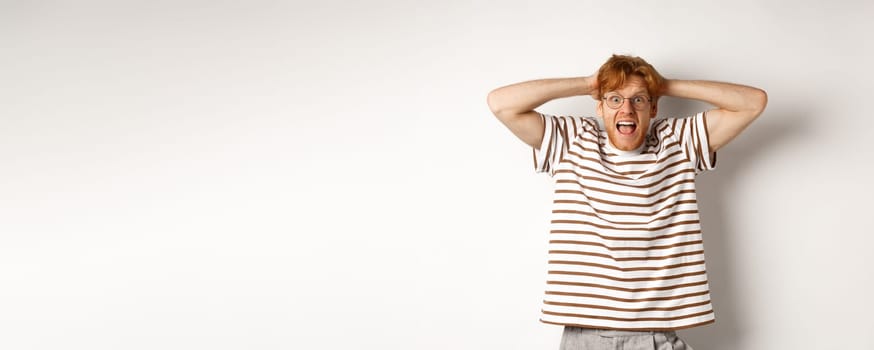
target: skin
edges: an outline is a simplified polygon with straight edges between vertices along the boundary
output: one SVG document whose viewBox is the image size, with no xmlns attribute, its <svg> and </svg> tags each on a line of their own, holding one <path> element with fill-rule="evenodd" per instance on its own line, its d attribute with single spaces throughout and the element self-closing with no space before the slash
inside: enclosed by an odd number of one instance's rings
<svg viewBox="0 0 874 350">
<path fill-rule="evenodd" d="M 598 109 L 610 134 L 610 128 L 615 129 L 615 120 L 634 119 L 640 123 L 635 131 L 646 132 L 649 121 L 657 112 L 655 95 L 652 111 L 634 111 L 626 100 L 618 111 L 602 106 L 599 97 L 596 76 L 542 79 L 523 82 L 501 87 L 490 92 L 487 101 L 492 113 L 515 135 L 521 140 L 532 147 L 539 149 L 543 136 L 544 126 L 536 108 L 553 99 L 575 96 L 588 95 L 599 101 Z M 659 95 L 698 100 L 709 103 L 716 108 L 705 112 L 705 117 L 710 149 L 714 152 L 724 146 L 733 139 L 760 115 L 767 104 L 767 94 L 761 89 L 737 84 L 709 81 L 677 80 L 668 79 Z M 611 136 L 611 140 L 618 149 L 636 149 L 638 134 L 632 138 Z M 632 77 L 618 92 L 625 97 L 632 97 L 631 91 L 637 88 Z"/>
</svg>

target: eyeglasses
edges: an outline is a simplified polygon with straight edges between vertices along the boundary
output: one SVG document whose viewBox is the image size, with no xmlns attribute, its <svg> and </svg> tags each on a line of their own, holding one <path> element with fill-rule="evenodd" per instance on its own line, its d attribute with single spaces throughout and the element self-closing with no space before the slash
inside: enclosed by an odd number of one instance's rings
<svg viewBox="0 0 874 350">
<path fill-rule="evenodd" d="M 606 96 L 602 98 L 605 102 L 607 106 L 613 109 L 619 109 L 623 104 L 625 100 L 630 100 L 631 106 L 636 110 L 644 110 L 649 107 L 651 101 L 650 97 L 642 95 L 637 95 L 629 98 L 625 98 L 617 94 L 612 94 Z"/>
</svg>

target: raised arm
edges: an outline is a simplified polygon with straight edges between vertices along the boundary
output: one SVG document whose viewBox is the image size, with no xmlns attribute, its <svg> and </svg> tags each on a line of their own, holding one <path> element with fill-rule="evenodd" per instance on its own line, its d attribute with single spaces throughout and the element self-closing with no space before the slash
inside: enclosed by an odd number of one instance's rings
<svg viewBox="0 0 874 350">
<path fill-rule="evenodd" d="M 706 125 L 709 138 L 709 145 L 712 152 L 717 150 L 732 140 L 763 112 L 767 103 L 767 95 L 765 91 L 752 87 L 728 83 L 708 81 L 668 80 L 664 89 L 663 95 L 705 101 L 717 107 L 716 109 L 706 112 Z"/>
<path fill-rule="evenodd" d="M 488 94 L 487 102 L 493 114 L 522 141 L 535 148 L 539 149 L 543 137 L 544 125 L 538 114 L 534 109 L 549 101 L 554 99 L 579 95 L 586 95 L 597 94 L 597 80 L 595 76 L 585 77 L 544 79 L 522 82 L 495 89 Z"/>
</svg>

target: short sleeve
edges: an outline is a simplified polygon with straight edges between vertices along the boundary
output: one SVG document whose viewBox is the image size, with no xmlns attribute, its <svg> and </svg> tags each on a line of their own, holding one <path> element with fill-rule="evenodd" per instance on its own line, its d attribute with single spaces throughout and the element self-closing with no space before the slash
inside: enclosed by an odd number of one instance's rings
<svg viewBox="0 0 874 350">
<path fill-rule="evenodd" d="M 560 116 L 541 114 L 544 127 L 544 132 L 542 142 L 539 149 L 533 149 L 535 171 L 539 173 L 547 173 L 553 175 L 557 166 L 578 134 L 584 122 L 582 117 Z"/>
<path fill-rule="evenodd" d="M 680 146 L 694 167 L 696 174 L 706 171 L 714 169 L 716 164 L 716 153 L 709 148 L 709 137 L 706 125 L 706 112 L 701 112 L 694 116 L 683 118 L 678 118 L 673 120 L 673 134 L 677 135 Z"/>
</svg>

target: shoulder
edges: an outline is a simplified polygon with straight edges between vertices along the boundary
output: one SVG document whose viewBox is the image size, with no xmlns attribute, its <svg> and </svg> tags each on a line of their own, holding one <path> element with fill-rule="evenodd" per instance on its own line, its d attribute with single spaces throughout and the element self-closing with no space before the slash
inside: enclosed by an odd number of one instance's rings
<svg viewBox="0 0 874 350">
<path fill-rule="evenodd" d="M 652 134 L 662 140 L 670 138 L 677 139 L 682 139 L 687 131 L 692 128 L 703 119 L 703 113 L 699 113 L 695 115 L 682 117 L 672 117 L 660 118 L 653 120 Z"/>
<path fill-rule="evenodd" d="M 555 129 L 561 133 L 570 136 L 580 136 L 586 133 L 596 136 L 599 134 L 599 129 L 597 120 L 592 117 L 570 116 L 558 116 L 546 114 L 541 114 L 544 121 L 544 126 L 548 129 Z"/>
</svg>

